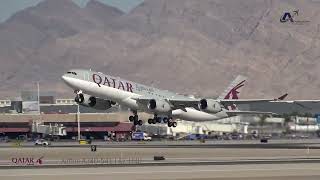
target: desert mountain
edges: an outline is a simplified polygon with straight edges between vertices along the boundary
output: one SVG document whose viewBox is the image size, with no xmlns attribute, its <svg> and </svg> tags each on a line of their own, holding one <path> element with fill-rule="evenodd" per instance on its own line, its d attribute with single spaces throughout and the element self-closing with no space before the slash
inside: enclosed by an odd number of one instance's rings
<svg viewBox="0 0 320 180">
<path fill-rule="evenodd" d="M 245 98 L 272 97 L 288 92 L 292 98 L 316 98 L 320 84 L 319 38 L 320 4 L 313 1 L 286 1 L 238 0 L 224 1 L 202 0 L 147 0 L 127 14 L 99 2 L 91 0 L 85 8 L 80 8 L 71 1 L 67 0 L 47 0 L 35 6 L 19 12 L 0 25 L 0 68 L 1 96 L 14 96 L 23 88 L 32 88 L 34 81 L 40 81 L 42 90 L 56 91 L 61 95 L 66 96 L 71 94 L 71 90 L 60 81 L 60 75 L 71 68 L 89 68 L 135 81 L 178 92 L 208 96 L 217 96 L 238 73 L 248 76 L 248 84 L 241 96 Z M 300 25 L 289 23 L 280 23 L 279 19 L 285 11 L 291 11 L 299 9 L 299 14 L 296 18 L 310 21 Z"/>
</svg>

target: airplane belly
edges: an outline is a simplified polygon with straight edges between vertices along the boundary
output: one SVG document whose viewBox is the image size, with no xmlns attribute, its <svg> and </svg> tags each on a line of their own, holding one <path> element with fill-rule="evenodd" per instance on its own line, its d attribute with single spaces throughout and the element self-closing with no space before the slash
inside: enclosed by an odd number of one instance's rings
<svg viewBox="0 0 320 180">
<path fill-rule="evenodd" d="M 225 114 L 218 114 L 220 113 L 214 114 L 210 114 L 205 112 L 199 111 L 193 108 L 186 108 L 186 112 L 180 109 L 175 110 L 172 112 L 172 116 L 175 118 L 176 118 L 189 121 L 208 121 L 217 120 L 222 118 L 229 117 Z"/>
</svg>

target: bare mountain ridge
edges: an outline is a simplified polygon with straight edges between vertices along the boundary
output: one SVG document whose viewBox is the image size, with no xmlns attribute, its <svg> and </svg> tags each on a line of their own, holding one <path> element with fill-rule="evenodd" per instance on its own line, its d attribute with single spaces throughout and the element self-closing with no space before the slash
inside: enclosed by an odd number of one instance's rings
<svg viewBox="0 0 320 180">
<path fill-rule="evenodd" d="M 84 13 L 83 18 L 91 17 L 96 24 L 90 28 L 78 25 L 79 16 L 70 18 L 70 20 L 59 19 L 58 23 L 67 22 L 69 27 L 75 27 L 76 33 L 65 36 L 59 36 L 43 42 L 40 47 L 34 48 L 17 52 L 10 48 L 4 52 L 0 51 L 0 58 L 10 68 L 15 69 L 14 74 L 6 68 L 0 68 L 2 86 L 1 90 L 3 95 L 13 93 L 2 91 L 9 89 L 30 88 L 31 84 L 24 84 L 30 80 L 40 80 L 42 89 L 47 90 L 56 90 L 59 94 L 66 95 L 71 94 L 70 90 L 60 82 L 60 75 L 69 68 L 90 68 L 154 86 L 183 93 L 189 93 L 207 96 L 217 96 L 238 73 L 248 76 L 248 84 L 242 97 L 266 97 L 275 96 L 288 91 L 292 98 L 318 98 L 317 93 L 320 86 L 318 73 L 320 68 L 318 48 L 319 44 L 318 24 L 319 18 L 319 4 L 311 2 L 289 1 L 216 1 L 204 0 L 200 1 L 186 0 L 151 0 L 143 3 L 128 14 L 124 15 L 119 13 L 108 20 L 103 16 L 110 11 L 105 9 L 105 5 L 92 1 L 87 6 L 94 4 L 97 9 L 103 8 L 94 16 Z M 279 23 L 280 14 L 289 7 L 289 9 L 299 8 L 301 16 L 311 20 L 309 24 L 301 26 Z M 43 17 L 50 16 L 40 5 L 26 10 L 41 12 Z M 7 37 L 6 32 L 2 32 L 3 26 L 8 27 L 5 22 L 0 29 L 0 38 Z M 32 42 L 33 38 L 28 39 L 23 36 L 24 32 L 17 32 L 27 42 Z M 15 33 L 18 28 L 11 28 L 9 32 Z M 14 57 L 9 61 L 3 58 L 7 56 Z M 5 45 L 0 40 L 0 47 Z M 58 0 L 62 4 L 67 1 Z M 78 11 L 87 11 L 79 8 Z"/>
<path fill-rule="evenodd" d="M 10 88 L 19 89 L 26 85 L 30 85 L 35 80 L 46 81 L 51 75 L 54 70 L 46 67 L 50 66 L 52 58 L 40 59 L 33 58 L 41 53 L 41 48 L 49 46 L 56 43 L 57 40 L 67 38 L 75 35 L 81 32 L 86 32 L 95 29 L 101 29 L 108 28 L 107 24 L 112 22 L 113 18 L 123 15 L 121 11 L 115 8 L 107 6 L 93 0 L 89 2 L 85 8 L 81 8 L 75 4 L 70 0 L 48 0 L 38 4 L 37 6 L 26 9 L 17 13 L 4 23 L 0 24 L 0 53 L 1 55 L 0 60 L 3 62 L 0 68 L 0 72 L 3 74 L 0 78 L 4 91 L 6 91 Z M 41 68 L 49 69 L 48 74 L 40 77 L 39 73 Z M 30 83 L 23 83 L 25 79 L 29 79 Z M 15 87 L 16 85 L 21 83 L 22 86 Z M 63 60 L 57 63 L 63 63 Z M 58 82 L 59 78 L 54 81 Z"/>
</svg>

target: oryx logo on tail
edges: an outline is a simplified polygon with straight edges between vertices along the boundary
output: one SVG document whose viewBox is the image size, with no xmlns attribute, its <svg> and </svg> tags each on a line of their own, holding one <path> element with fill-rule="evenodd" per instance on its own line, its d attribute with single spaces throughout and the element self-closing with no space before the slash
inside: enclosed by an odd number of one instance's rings
<svg viewBox="0 0 320 180">
<path fill-rule="evenodd" d="M 241 87 L 243 87 L 245 82 L 247 78 L 241 75 L 238 75 L 234 81 L 232 81 L 232 82 L 224 92 L 220 95 L 218 99 L 239 99 L 240 92 Z M 236 105 L 232 105 L 227 107 L 229 110 L 233 110 L 237 109 Z"/>
<path fill-rule="evenodd" d="M 241 82 L 229 91 L 229 92 L 225 97 L 224 99 L 239 99 L 238 93 L 239 95 L 240 91 L 238 91 L 240 88 L 244 86 L 245 80 L 244 80 Z"/>
</svg>

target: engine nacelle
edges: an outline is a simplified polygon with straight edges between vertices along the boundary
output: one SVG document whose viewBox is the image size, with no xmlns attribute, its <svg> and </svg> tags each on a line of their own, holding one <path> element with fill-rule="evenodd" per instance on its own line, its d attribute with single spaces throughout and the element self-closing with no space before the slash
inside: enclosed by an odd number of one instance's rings
<svg viewBox="0 0 320 180">
<path fill-rule="evenodd" d="M 198 105 L 199 109 L 202 111 L 204 111 L 210 113 L 216 113 L 222 111 L 222 107 L 221 107 L 220 103 L 215 100 L 211 99 L 201 99 Z"/>
<path fill-rule="evenodd" d="M 81 94 L 83 93 L 76 95 L 75 101 L 79 104 L 83 106 L 90 107 L 99 110 L 104 110 L 108 109 L 112 107 L 112 105 L 115 105 L 115 103 L 111 101 L 98 98 L 85 94 Z"/>
<path fill-rule="evenodd" d="M 167 113 L 171 111 L 172 110 L 170 104 L 164 100 L 159 100 L 151 99 L 148 104 L 148 109 L 149 109 L 155 112 L 160 113 Z"/>
</svg>

